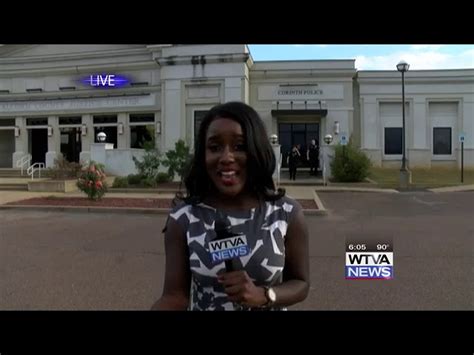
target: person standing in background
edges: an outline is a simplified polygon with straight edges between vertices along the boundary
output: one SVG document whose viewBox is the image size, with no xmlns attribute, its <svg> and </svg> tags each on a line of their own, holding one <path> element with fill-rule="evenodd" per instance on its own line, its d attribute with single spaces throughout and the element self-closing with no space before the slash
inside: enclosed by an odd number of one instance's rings
<svg viewBox="0 0 474 355">
<path fill-rule="evenodd" d="M 313 139 L 307 151 L 307 160 L 309 161 L 310 167 L 310 175 L 317 175 L 317 173 L 319 165 L 319 145 L 317 140 Z"/>
</svg>

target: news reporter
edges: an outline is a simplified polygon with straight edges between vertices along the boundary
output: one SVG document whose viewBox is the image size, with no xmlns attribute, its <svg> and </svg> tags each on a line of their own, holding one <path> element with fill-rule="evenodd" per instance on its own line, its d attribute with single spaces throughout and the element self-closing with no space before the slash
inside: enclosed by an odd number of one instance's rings
<svg viewBox="0 0 474 355">
<path fill-rule="evenodd" d="M 307 297 L 309 287 L 308 232 L 301 206 L 297 201 L 286 196 L 283 188 L 276 191 L 272 176 L 276 162 L 263 122 L 255 110 L 242 102 L 230 102 L 213 107 L 204 118 L 200 127 L 193 160 L 184 179 L 187 195 L 177 194 L 175 201 L 179 201 L 169 214 L 165 228 L 166 270 L 162 296 L 151 308 L 158 310 L 225 310 L 258 309 L 279 310 L 302 301 Z M 216 263 L 208 245 L 216 239 L 215 222 L 218 213 L 225 213 L 234 233 L 245 236 L 249 254 L 234 258 L 232 271 L 227 271 L 224 262 Z"/>
</svg>

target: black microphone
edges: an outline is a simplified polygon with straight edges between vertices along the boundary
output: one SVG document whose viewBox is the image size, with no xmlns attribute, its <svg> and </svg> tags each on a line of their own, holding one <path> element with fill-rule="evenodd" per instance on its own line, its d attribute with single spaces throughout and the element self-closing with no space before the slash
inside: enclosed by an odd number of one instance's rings
<svg viewBox="0 0 474 355">
<path fill-rule="evenodd" d="M 216 238 L 210 242 L 210 247 L 213 260 L 224 260 L 225 264 L 226 272 L 230 272 L 235 270 L 233 263 L 233 259 L 238 259 L 243 256 L 249 255 L 250 249 L 248 245 L 246 236 L 241 233 L 233 233 L 231 224 L 225 213 L 217 209 L 216 213 L 215 228 Z M 234 306 L 236 310 L 246 310 L 251 308 L 241 304 L 235 304 Z"/>
<path fill-rule="evenodd" d="M 231 232 L 231 225 L 227 217 L 223 211 L 217 210 L 217 214 L 215 222 L 215 228 L 216 238 L 213 240 L 222 240 L 228 238 L 239 235 Z M 234 271 L 233 262 L 232 264 L 232 259 L 226 259 L 225 262 L 226 271 L 229 272 Z"/>
</svg>

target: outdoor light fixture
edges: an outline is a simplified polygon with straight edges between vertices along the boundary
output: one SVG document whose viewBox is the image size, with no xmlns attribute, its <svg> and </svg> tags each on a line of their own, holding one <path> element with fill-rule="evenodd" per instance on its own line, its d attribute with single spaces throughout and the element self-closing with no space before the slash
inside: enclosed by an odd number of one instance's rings
<svg viewBox="0 0 474 355">
<path fill-rule="evenodd" d="M 15 137 L 19 137 L 20 135 L 20 128 L 17 126 L 15 126 L 14 131 Z"/>
<path fill-rule="evenodd" d="M 276 134 L 272 134 L 270 137 L 270 140 L 271 144 L 275 144 L 274 145 L 278 143 L 278 136 Z"/>
<path fill-rule="evenodd" d="M 327 134 L 326 136 L 325 134 L 324 141 L 325 143 L 329 145 L 332 142 L 333 138 L 331 134 Z"/>
<path fill-rule="evenodd" d="M 401 72 L 402 78 L 402 165 L 401 170 L 406 170 L 406 166 L 405 143 L 406 139 L 405 138 L 405 102 L 404 77 L 404 73 L 408 71 L 409 69 L 409 64 L 402 60 L 396 66 L 398 71 Z"/>
<path fill-rule="evenodd" d="M 82 124 L 81 129 L 81 134 L 82 136 L 86 136 L 87 134 L 87 128 L 86 124 Z"/>
<path fill-rule="evenodd" d="M 53 128 L 50 126 L 48 126 L 47 129 L 47 133 L 49 137 L 53 135 Z"/>
<path fill-rule="evenodd" d="M 118 126 L 118 134 L 122 135 L 124 131 L 124 127 L 122 123 L 119 123 Z"/>
<path fill-rule="evenodd" d="M 161 122 L 157 122 L 156 125 L 156 133 L 160 134 L 161 132 Z"/>
<path fill-rule="evenodd" d="M 401 72 L 402 78 L 402 165 L 400 171 L 400 186 L 407 188 L 411 181 L 411 175 L 406 166 L 406 150 L 405 145 L 406 147 L 405 118 L 405 90 L 404 75 L 409 69 L 409 64 L 402 60 L 396 66 L 398 71 Z"/>
<path fill-rule="evenodd" d="M 334 134 L 337 135 L 340 133 L 340 125 L 338 121 L 335 121 L 334 126 Z"/>
<path fill-rule="evenodd" d="M 105 142 L 106 138 L 106 134 L 103 132 L 99 132 L 97 135 L 97 140 L 100 142 Z"/>
</svg>

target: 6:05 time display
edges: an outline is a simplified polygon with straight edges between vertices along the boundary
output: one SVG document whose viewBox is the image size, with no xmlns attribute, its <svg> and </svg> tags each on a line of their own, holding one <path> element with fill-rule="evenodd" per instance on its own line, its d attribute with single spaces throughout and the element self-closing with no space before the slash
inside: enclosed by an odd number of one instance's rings
<svg viewBox="0 0 474 355">
<path fill-rule="evenodd" d="M 349 250 L 354 251 L 365 251 L 367 249 L 366 244 L 349 244 L 348 247 Z"/>
</svg>

